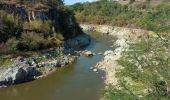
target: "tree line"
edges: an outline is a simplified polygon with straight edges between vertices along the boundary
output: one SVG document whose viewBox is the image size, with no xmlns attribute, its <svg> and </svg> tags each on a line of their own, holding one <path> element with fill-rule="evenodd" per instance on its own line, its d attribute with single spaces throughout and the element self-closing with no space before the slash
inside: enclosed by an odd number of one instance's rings
<svg viewBox="0 0 170 100">
<path fill-rule="evenodd" d="M 156 31 L 157 29 L 158 31 L 160 27 L 161 28 L 165 30 L 169 30 L 169 25 L 168 21 L 170 20 L 170 14 L 169 9 L 170 11 L 170 7 L 169 3 L 163 3 L 153 8 L 150 2 L 153 0 L 149 0 L 149 1 L 136 4 L 135 3 L 131 3 L 124 5 L 121 4 L 117 2 L 115 2 L 111 0 L 100 0 L 95 2 L 89 3 L 90 2 L 82 3 L 77 3 L 68 7 L 74 11 L 75 11 L 75 15 L 79 23 L 96 24 L 108 24 L 114 26 L 123 26 L 128 27 L 139 28 Z"/>
</svg>

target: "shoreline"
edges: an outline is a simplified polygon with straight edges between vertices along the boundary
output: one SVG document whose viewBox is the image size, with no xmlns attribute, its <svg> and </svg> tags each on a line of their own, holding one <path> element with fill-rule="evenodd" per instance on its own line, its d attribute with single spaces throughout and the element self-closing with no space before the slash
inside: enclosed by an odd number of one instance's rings
<svg viewBox="0 0 170 100">
<path fill-rule="evenodd" d="M 14 58 L 12 58 L 13 62 L 12 64 L 4 67 L 0 68 L 0 88 L 2 88 L 12 86 L 18 84 L 24 83 L 26 82 L 36 80 L 45 77 L 54 72 L 59 68 L 61 68 L 73 63 L 79 56 L 80 55 L 79 52 L 78 48 L 81 48 L 86 46 L 89 45 L 91 40 L 89 36 L 84 33 L 82 34 L 77 36 L 73 38 L 66 41 L 65 44 L 65 50 L 58 52 L 57 50 L 51 51 L 40 56 L 34 57 L 27 57 L 29 58 L 18 56 L 20 57 Z M 59 56 L 53 57 L 53 56 L 56 52 L 56 51 Z M 41 60 L 43 61 L 38 61 Z M 45 60 L 42 60 L 43 59 Z"/>
<path fill-rule="evenodd" d="M 116 46 L 115 50 L 109 50 L 105 51 L 104 56 L 104 57 L 101 61 L 96 64 L 95 68 L 96 68 L 105 72 L 106 74 L 104 82 L 106 85 L 106 89 L 108 85 L 113 85 L 113 86 L 117 84 L 117 80 L 115 76 L 116 70 L 122 66 L 118 65 L 117 60 L 122 56 L 122 52 L 128 48 L 128 46 L 127 42 L 133 42 L 138 41 L 141 37 L 145 36 L 152 35 L 155 33 L 153 32 L 140 29 L 127 28 L 121 27 L 112 26 L 102 25 L 94 25 L 90 24 L 88 25 L 81 24 L 81 26 L 83 30 L 91 32 L 96 31 L 102 33 L 106 35 L 115 37 L 117 39 L 116 42 L 112 42 L 114 43 L 112 44 Z"/>
</svg>

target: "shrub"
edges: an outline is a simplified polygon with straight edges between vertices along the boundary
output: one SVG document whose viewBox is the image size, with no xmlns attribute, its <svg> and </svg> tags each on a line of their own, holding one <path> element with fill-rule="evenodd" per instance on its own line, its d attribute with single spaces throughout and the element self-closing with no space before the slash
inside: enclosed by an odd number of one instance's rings
<svg viewBox="0 0 170 100">
<path fill-rule="evenodd" d="M 23 29 L 21 20 L 19 18 L 15 17 L 15 18 L 11 15 L 8 14 L 3 11 L 0 11 L 0 41 L 6 42 L 10 37 L 18 37 L 20 36 Z"/>
<path fill-rule="evenodd" d="M 54 47 L 61 46 L 62 46 L 64 42 L 65 41 L 62 41 L 58 39 L 53 37 L 49 37 L 48 40 L 49 42 L 50 40 L 51 45 L 56 46 Z"/>
<path fill-rule="evenodd" d="M 40 34 L 32 32 L 27 32 L 29 33 L 22 33 L 21 39 L 22 37 L 21 41 L 18 46 L 18 49 L 23 50 L 35 50 L 44 49 L 50 46 L 50 42 L 46 39 L 44 39 L 44 37 Z"/>
<path fill-rule="evenodd" d="M 8 50 L 12 51 L 16 51 L 17 49 L 18 43 L 19 45 L 19 40 L 18 40 L 15 38 L 11 38 L 7 40 L 9 41 L 6 42 L 6 47 L 7 45 Z"/>
<path fill-rule="evenodd" d="M 24 28 L 27 30 L 38 32 L 43 34 L 43 36 L 47 37 L 48 36 L 52 33 L 51 28 L 51 23 L 48 21 L 43 21 L 45 22 L 38 20 L 34 20 L 36 21 L 32 21 L 28 23 L 24 23 Z"/>
<path fill-rule="evenodd" d="M 59 40 L 62 41 L 64 41 L 64 38 L 62 34 L 60 33 L 53 33 L 56 35 L 54 37 Z"/>
</svg>

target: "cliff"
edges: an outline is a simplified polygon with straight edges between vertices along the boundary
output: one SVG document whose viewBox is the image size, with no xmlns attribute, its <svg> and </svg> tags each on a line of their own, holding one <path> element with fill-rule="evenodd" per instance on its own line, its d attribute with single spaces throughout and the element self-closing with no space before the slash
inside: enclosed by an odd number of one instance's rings
<svg viewBox="0 0 170 100">
<path fill-rule="evenodd" d="M 29 22 L 37 20 L 46 21 L 48 20 L 53 21 L 53 26 L 55 27 L 55 31 L 63 33 L 63 34 L 66 38 L 71 37 L 72 37 L 71 35 L 73 35 L 73 37 L 80 33 L 82 32 L 80 28 L 76 22 L 73 12 L 72 12 L 68 9 L 61 3 L 60 2 L 59 4 L 60 0 L 56 0 L 57 2 L 56 4 L 51 1 L 51 2 L 47 0 L 27 0 L 6 0 L 4 1 L 0 1 L 0 10 L 2 10 L 8 13 L 9 14 L 13 15 L 15 17 L 19 17 L 25 24 L 25 22 Z M 64 34 L 67 34 L 68 33 L 63 30 L 64 28 L 68 28 L 68 31 L 75 31 L 70 33 L 72 34 L 69 34 L 70 36 Z"/>
<path fill-rule="evenodd" d="M 13 14 L 15 16 L 19 16 L 24 22 L 28 22 L 38 19 L 43 20 L 47 20 L 49 16 L 48 17 L 49 6 L 45 5 L 46 4 L 39 3 L 33 4 L 33 2 L 31 2 L 27 4 L 26 5 L 26 1 L 25 3 L 16 2 L 20 0 L 14 0 L 16 1 L 11 0 L 13 1 L 1 1 L 0 4 L 0 10 L 4 10 L 6 12 L 10 14 Z"/>
</svg>

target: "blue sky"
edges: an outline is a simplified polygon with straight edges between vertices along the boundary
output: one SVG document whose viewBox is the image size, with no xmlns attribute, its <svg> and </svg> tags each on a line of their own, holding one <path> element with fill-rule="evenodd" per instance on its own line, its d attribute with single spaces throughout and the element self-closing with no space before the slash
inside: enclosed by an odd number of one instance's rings
<svg viewBox="0 0 170 100">
<path fill-rule="evenodd" d="M 73 3 L 81 2 L 85 2 L 90 1 L 88 2 L 95 1 L 97 0 L 64 0 L 66 5 L 75 4 Z"/>
</svg>

